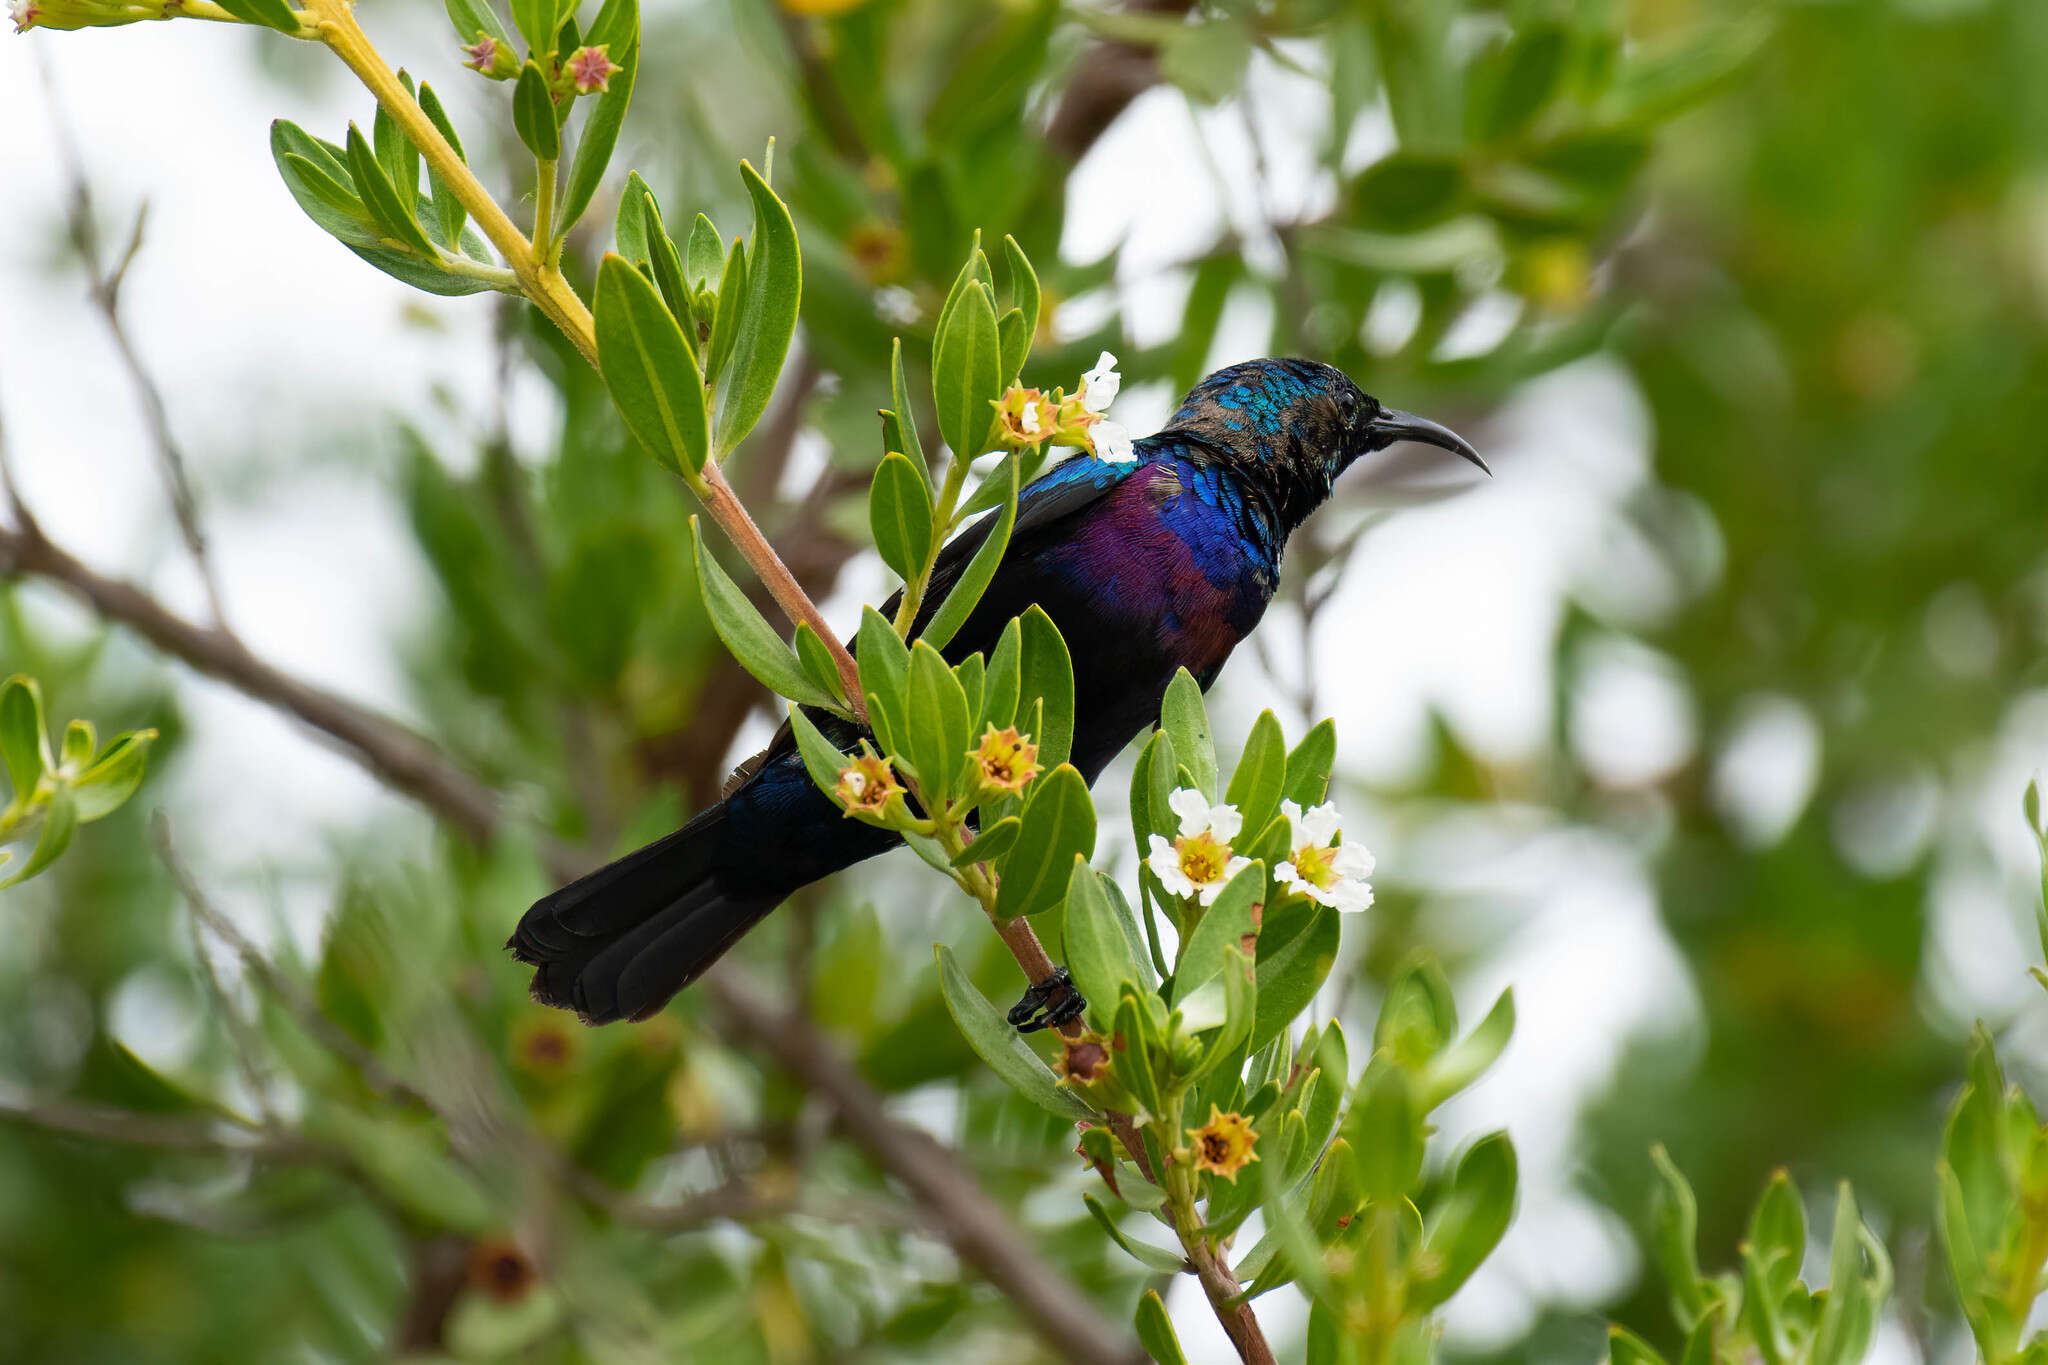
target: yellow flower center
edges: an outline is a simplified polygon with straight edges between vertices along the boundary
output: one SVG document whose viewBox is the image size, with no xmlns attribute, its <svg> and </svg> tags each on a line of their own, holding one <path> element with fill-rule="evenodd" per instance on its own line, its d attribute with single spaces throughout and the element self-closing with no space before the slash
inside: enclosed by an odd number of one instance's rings
<svg viewBox="0 0 2048 1365">
<path fill-rule="evenodd" d="M 1337 878 L 1332 865 L 1333 850 L 1315 845 L 1306 845 L 1294 852 L 1293 860 L 1296 872 L 1300 879 L 1320 889 L 1328 889 Z"/>
<path fill-rule="evenodd" d="M 1231 855 L 1230 847 L 1219 842 L 1210 831 L 1176 839 L 1175 846 L 1182 874 L 1195 885 L 1204 885 L 1220 879 Z"/>
<path fill-rule="evenodd" d="M 1016 793 L 1038 775 L 1037 747 L 1013 727 L 999 731 L 991 727 L 985 734 L 975 757 L 984 780 L 990 787 Z"/>
</svg>

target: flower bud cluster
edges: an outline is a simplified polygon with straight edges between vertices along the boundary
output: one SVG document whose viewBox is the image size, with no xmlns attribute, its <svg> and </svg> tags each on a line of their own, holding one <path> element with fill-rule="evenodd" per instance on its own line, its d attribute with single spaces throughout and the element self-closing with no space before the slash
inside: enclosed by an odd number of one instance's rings
<svg viewBox="0 0 2048 1365">
<path fill-rule="evenodd" d="M 579 46 L 565 59 L 545 58 L 542 64 L 548 75 L 549 90 L 556 104 L 580 96 L 607 92 L 611 78 L 624 68 L 610 60 L 607 44 Z M 474 43 L 462 47 L 464 65 L 490 79 L 504 81 L 517 79 L 524 65 L 508 43 L 480 31 Z"/>
</svg>

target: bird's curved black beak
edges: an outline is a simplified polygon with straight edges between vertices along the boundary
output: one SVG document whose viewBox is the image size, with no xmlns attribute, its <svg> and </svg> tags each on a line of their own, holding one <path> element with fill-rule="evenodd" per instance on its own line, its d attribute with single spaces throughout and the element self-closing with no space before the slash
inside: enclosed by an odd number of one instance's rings
<svg viewBox="0 0 2048 1365">
<path fill-rule="evenodd" d="M 1457 454 L 1491 476 L 1490 469 L 1471 444 L 1445 426 L 1426 418 L 1398 410 L 1386 409 L 1370 423 L 1376 447 L 1382 449 L 1396 441 L 1406 440 L 1432 445 Z"/>
</svg>

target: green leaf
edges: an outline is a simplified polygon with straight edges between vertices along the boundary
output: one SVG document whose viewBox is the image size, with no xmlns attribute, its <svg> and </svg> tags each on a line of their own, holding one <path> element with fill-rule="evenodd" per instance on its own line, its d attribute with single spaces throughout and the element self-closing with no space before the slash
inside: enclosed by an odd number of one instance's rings
<svg viewBox="0 0 2048 1365">
<path fill-rule="evenodd" d="M 431 200 L 442 240 L 458 250 L 468 213 L 446 180 L 429 165 Z M 431 86 L 423 83 L 419 88 L 418 100 L 423 111 L 459 159 L 466 161 L 463 147 L 450 119 Z"/>
<path fill-rule="evenodd" d="M 1091 1191 L 1083 1194 L 1084 1203 L 1089 1213 L 1115 1244 L 1155 1274 L 1176 1274 L 1185 1268 L 1186 1260 L 1181 1254 L 1129 1237 Z"/>
<path fill-rule="evenodd" d="M 1120 997 L 1125 982 L 1139 992 L 1152 990 L 1154 980 L 1128 906 L 1112 900 L 1101 877 L 1083 860 L 1075 858 L 1069 878 L 1063 924 L 1066 965 L 1100 1025 L 1113 1019 L 1114 1004 Z"/>
<path fill-rule="evenodd" d="M 716 305 L 707 349 L 705 373 L 707 383 L 715 382 L 725 371 L 738 333 L 747 285 L 748 267 L 743 243 L 736 238 L 726 258 L 717 293 Z"/>
<path fill-rule="evenodd" d="M 647 234 L 647 209 L 652 207 L 658 215 L 658 203 L 651 189 L 637 171 L 631 171 L 622 192 L 615 221 L 615 245 L 617 253 L 636 266 L 649 264 L 651 259 Z"/>
<path fill-rule="evenodd" d="M 982 833 L 950 860 L 950 865 L 957 868 L 999 859 L 1014 845 L 1022 826 L 1019 817 L 1011 816 L 998 821 Z"/>
<path fill-rule="evenodd" d="M 638 0 L 608 0 L 598 22 L 614 24 L 623 38 L 603 40 L 611 59 L 621 68 L 608 79 L 607 87 L 584 122 L 571 164 L 555 227 L 556 239 L 563 238 L 588 208 L 611 161 L 634 88 L 639 50 Z M 600 41 L 594 29 L 591 40 L 594 46 Z"/>
<path fill-rule="evenodd" d="M 1421 1082 L 1424 1107 L 1431 1110 L 1476 1080 L 1494 1063 L 1511 1039 L 1515 1023 L 1512 988 L 1503 991 L 1485 1018 L 1464 1038 L 1434 1058 L 1425 1071 Z"/>
<path fill-rule="evenodd" d="M 301 31 L 301 25 L 286 0 L 222 0 L 221 7 L 237 18 L 245 22 L 270 27 L 285 34 L 296 35 Z"/>
<path fill-rule="evenodd" d="M 1044 701 L 1039 734 L 1035 735 L 1041 767 L 1050 767 L 1065 762 L 1071 753 L 1075 703 L 1071 660 L 1061 635 L 1041 607 L 1035 604 L 1021 614 L 1021 642 L 1019 714 L 1024 714 L 1035 699 Z"/>
<path fill-rule="evenodd" d="M 74 773 L 82 769 L 97 749 L 97 732 L 91 721 L 83 719 L 73 719 L 66 727 L 59 749 L 59 763 L 61 768 Z"/>
<path fill-rule="evenodd" d="M 681 259 L 673 240 L 667 233 L 657 204 L 648 198 L 642 202 L 641 215 L 653 280 L 665 304 L 689 337 L 693 331 L 693 315 L 691 294 L 684 279 Z"/>
<path fill-rule="evenodd" d="M 845 685 L 831 652 L 807 622 L 797 622 L 793 632 L 795 651 L 806 675 L 816 687 L 842 702 L 846 702 Z"/>
<path fill-rule="evenodd" d="M 0 889 L 5 889 L 27 881 L 47 868 L 65 851 L 72 839 L 78 823 L 75 797 L 68 785 L 59 785 L 48 799 L 39 836 L 28 859 L 10 875 L 0 880 Z"/>
<path fill-rule="evenodd" d="M 1336 740 L 1333 720 L 1324 719 L 1312 728 L 1288 755 L 1284 796 L 1306 808 L 1322 803 L 1326 797 L 1336 751 Z"/>
<path fill-rule="evenodd" d="M 325 167 L 295 152 L 282 152 L 277 158 L 280 172 L 294 198 L 319 227 L 341 240 L 354 246 L 367 246 L 379 241 L 369 210 L 343 179 L 339 179 Z"/>
<path fill-rule="evenodd" d="M 1787 1172 L 1782 1169 L 1774 1172 L 1752 1214 L 1748 1230 L 1746 1255 L 1755 1260 L 1772 1299 L 1780 1299 L 1798 1278 L 1806 1249 L 1806 1223 L 1802 1201 Z"/>
<path fill-rule="evenodd" d="M 947 332 L 953 316 L 974 283 L 978 282 L 989 290 L 989 300 L 993 301 L 993 279 L 987 259 L 980 247 L 980 232 L 978 228 L 973 232 L 972 244 L 966 260 L 954 280 L 934 322 L 933 335 L 935 342 Z"/>
<path fill-rule="evenodd" d="M 1197 790 L 1213 802 L 1216 793 L 1217 767 L 1208 720 L 1200 686 L 1186 669 L 1177 670 L 1166 691 L 1162 705 L 1161 727 L 1172 737 L 1178 765 L 1193 776 Z"/>
<path fill-rule="evenodd" d="M 545 53 L 553 48 L 561 17 L 556 0 L 512 0 L 512 12 L 515 23 L 529 50 L 538 53 Z"/>
<path fill-rule="evenodd" d="M 920 797 L 928 810 L 935 811 L 961 793 L 960 780 L 970 742 L 968 730 L 971 720 L 967 697 L 959 681 L 937 650 L 919 640 L 911 649 L 907 718 L 908 756 L 916 770 Z"/>
<path fill-rule="evenodd" d="M 829 793 L 837 786 L 840 774 L 852 764 L 852 760 L 823 735 L 801 707 L 792 704 L 789 708 L 789 716 L 800 756 L 813 782 L 821 790 Z"/>
<path fill-rule="evenodd" d="M 1668 1365 L 1663 1357 L 1643 1338 L 1618 1325 L 1609 1325 L 1610 1365 Z"/>
<path fill-rule="evenodd" d="M 1165 803 L 1172 790 L 1178 767 L 1171 739 L 1163 730 L 1155 730 L 1141 751 L 1133 771 L 1129 803 L 1135 845 L 1142 857 L 1149 849 L 1149 837 L 1156 833 L 1164 837 L 1177 834 L 1177 820 Z"/>
<path fill-rule="evenodd" d="M 362 1175 L 405 1211 L 431 1226 L 480 1236 L 499 1222 L 488 1198 L 469 1173 L 445 1153 L 445 1140 L 417 1123 L 393 1118 L 374 1117 L 330 1105 L 311 1115 L 307 1124 L 312 1136 L 345 1149 Z"/>
<path fill-rule="evenodd" d="M 1460 205 L 1465 185 L 1464 168 L 1454 157 L 1398 150 L 1366 169 L 1353 185 L 1352 196 L 1359 225 L 1405 233 L 1448 218 Z"/>
<path fill-rule="evenodd" d="M 1027 359 L 1038 327 L 1041 301 L 1041 287 L 1037 276 L 1027 256 L 1012 236 L 1004 237 L 1004 252 L 1010 276 L 1013 307 L 1004 313 L 999 323 L 1001 390 L 1016 382 Z"/>
<path fill-rule="evenodd" d="M 1426 1217 L 1424 1255 L 1419 1263 L 1430 1268 L 1412 1282 L 1411 1292 L 1419 1308 L 1432 1308 L 1448 1300 L 1498 1245 L 1512 1218 L 1516 1202 L 1518 1176 L 1515 1152 L 1507 1134 L 1497 1132 L 1480 1139 L 1464 1154 L 1450 1180 L 1449 1187 Z"/>
<path fill-rule="evenodd" d="M 982 704 L 975 728 L 977 735 L 988 728 L 1003 729 L 1016 722 L 1021 678 L 1022 631 L 1019 621 L 1013 618 L 1004 628 L 990 657 L 984 679 Z"/>
<path fill-rule="evenodd" d="M 1117 1074 L 1145 1113 L 1156 1117 L 1166 1114 L 1164 1095 L 1159 1086 L 1153 1059 L 1161 1052 L 1160 1041 L 1149 1026 L 1150 1018 L 1146 1006 L 1134 993 L 1126 992 L 1118 998 L 1114 1013 L 1114 1039 L 1121 1041 L 1122 1049 L 1115 1062 Z"/>
<path fill-rule="evenodd" d="M 742 667 L 777 694 L 804 705 L 833 709 L 838 703 L 808 680 L 792 648 L 786 644 L 704 547 L 696 516 L 690 517 L 690 539 L 700 594 L 716 633 Z"/>
<path fill-rule="evenodd" d="M 982 995 L 956 961 L 950 949 L 942 943 L 935 946 L 944 1000 L 958 1028 L 975 1053 L 1020 1095 L 1062 1119 L 1073 1121 L 1094 1119 L 1092 1111 L 1070 1091 L 1060 1086 L 1056 1077 L 997 1008 Z"/>
<path fill-rule="evenodd" d="M 1405 1070 L 1377 1057 L 1362 1080 L 1348 1122 L 1349 1140 L 1354 1153 L 1360 1187 L 1367 1199 L 1389 1202 L 1405 1198 L 1419 1177 L 1424 1148 L 1423 1115 Z"/>
<path fill-rule="evenodd" d="M 400 128 L 394 116 L 380 103 L 373 118 L 372 145 L 376 158 L 403 202 L 410 202 L 417 196 L 419 181 L 419 153 Z"/>
<path fill-rule="evenodd" d="M 1188 1365 L 1158 1290 L 1147 1289 L 1139 1302 L 1135 1317 L 1135 1326 L 1141 1345 L 1157 1365 Z"/>
<path fill-rule="evenodd" d="M 1245 829 L 1261 832 L 1278 811 L 1285 783 L 1287 760 L 1285 738 L 1277 718 L 1268 709 L 1258 716 L 1226 791 L 1225 801 L 1239 810 Z"/>
<path fill-rule="evenodd" d="M 591 23 L 588 31 L 579 38 L 569 39 L 573 32 L 573 19 L 563 27 L 564 40 L 558 47 L 565 50 L 564 59 L 579 46 L 604 46 L 611 50 L 614 61 L 618 60 L 617 51 L 623 44 L 639 41 L 640 17 L 637 0 L 603 0 L 598 13 Z"/>
<path fill-rule="evenodd" d="M 1936 1164 L 1937 1188 L 1936 1222 L 1960 1305 L 1984 1359 L 1996 1359 L 2002 1350 L 1984 1261 L 1970 1229 L 1963 1191 L 1952 1167 L 1944 1159 Z"/>
<path fill-rule="evenodd" d="M 999 477 L 1007 479 L 1005 501 L 995 523 L 921 633 L 920 639 L 942 648 L 968 620 L 998 568 L 1005 552 L 1016 517 L 1017 503 L 1016 468 L 1014 462 L 1006 462 Z"/>
<path fill-rule="evenodd" d="M 870 707 L 870 720 L 876 724 L 877 736 L 889 753 L 902 753 L 899 741 L 907 741 L 907 702 L 910 661 L 909 649 L 896 634 L 889 620 L 869 606 L 865 607 L 855 641 L 862 689 L 876 703 Z"/>
<path fill-rule="evenodd" d="M 561 151 L 560 128 L 556 118 L 556 109 L 544 75 L 535 61 L 530 58 L 518 77 L 514 92 L 514 126 L 518 136 L 532 154 L 540 161 L 553 162 L 559 159 Z M 535 43 L 537 49 L 545 44 Z"/>
<path fill-rule="evenodd" d="M 1225 948 L 1239 949 L 1247 937 L 1259 933 L 1254 911 L 1259 907 L 1266 887 L 1266 868 L 1256 862 L 1237 873 L 1218 896 L 1181 947 L 1175 966 L 1172 1001 L 1177 1006 L 1223 970 Z"/>
<path fill-rule="evenodd" d="M 914 461 L 920 469 L 926 468 L 927 462 L 909 400 L 904 368 L 902 340 L 899 336 L 893 340 L 891 360 L 891 384 L 894 421 L 900 436 L 900 443 L 894 448 Z"/>
<path fill-rule="evenodd" d="M 1457 1038 L 1458 1024 L 1455 1002 L 1447 976 L 1433 955 L 1425 951 L 1413 954 L 1398 968 L 1383 998 L 1374 1031 L 1374 1049 L 1387 1051 L 1398 1063 L 1412 1070 L 1421 1070 Z"/>
<path fill-rule="evenodd" d="M 356 192 L 360 195 L 380 234 L 409 248 L 430 263 L 438 260 L 438 252 L 425 235 L 412 212 L 411 196 L 403 203 L 358 127 L 350 123 L 347 142 L 347 162 Z"/>
<path fill-rule="evenodd" d="M 700 212 L 694 220 L 688 239 L 686 258 L 687 264 L 686 277 L 693 288 L 699 290 L 716 286 L 722 273 L 724 254 L 723 242 L 711 220 Z"/>
<path fill-rule="evenodd" d="M 697 360 L 688 338 L 651 284 L 621 256 L 608 254 L 600 265 L 595 314 L 599 371 L 627 427 L 655 460 L 681 476 L 696 477 L 707 458 L 708 438 L 704 391 L 698 380 Z"/>
<path fill-rule="evenodd" d="M 1854 1194 L 1846 1181 L 1839 1185 L 1831 1240 L 1829 1288 L 1824 1301 L 1809 1358 L 1813 1365 L 1859 1365 L 1869 1349 L 1884 1302 L 1892 1287 L 1892 1268 L 1883 1243 L 1862 1224 Z"/>
<path fill-rule="evenodd" d="M 869 520 L 876 547 L 885 564 L 907 583 L 922 573 L 932 550 L 932 497 L 923 469 L 901 453 L 889 453 L 878 466 L 869 489 Z"/>
<path fill-rule="evenodd" d="M 1224 1007 L 1223 1026 L 1209 1042 L 1198 1065 L 1187 1076 L 1194 1081 L 1219 1071 L 1228 1088 L 1235 1092 L 1248 1052 L 1246 1045 L 1256 1021 L 1256 977 L 1251 954 L 1238 943 L 1226 943 L 1220 948 L 1220 969 L 1216 977 L 1222 988 Z"/>
<path fill-rule="evenodd" d="M 24 799 L 33 792 L 46 769 L 54 767 L 54 757 L 50 752 L 39 684 L 33 679 L 17 673 L 0 686 L 0 755 L 17 799 Z"/>
<path fill-rule="evenodd" d="M 1537 24 L 1516 32 L 1502 55 L 1497 79 L 1491 83 L 1483 116 L 1477 121 L 1481 139 L 1497 143 L 1520 134 L 1551 100 L 1560 87 L 1570 49 L 1569 33 L 1560 25 Z"/>
<path fill-rule="evenodd" d="M 730 355 L 723 358 L 716 382 L 714 439 L 720 456 L 732 450 L 750 432 L 770 402 L 796 325 L 801 293 L 801 264 L 797 234 L 787 207 L 750 164 L 741 162 L 741 174 L 754 205 L 755 229 L 746 254 L 745 299 L 734 328 Z M 725 301 L 723 284 L 719 303 L 723 314 Z"/>
<path fill-rule="evenodd" d="M 1015 847 L 1002 863 L 995 913 L 1000 920 L 1040 913 L 1061 903 L 1075 857 L 1092 858 L 1096 835 L 1096 814 L 1084 780 L 1072 766 L 1062 763 L 1035 783 L 1021 815 L 1022 826 Z"/>
<path fill-rule="evenodd" d="M 1308 1007 L 1332 970 L 1341 939 L 1343 916 L 1335 910 L 1305 902 L 1267 913 L 1267 920 L 1260 933 L 1257 958 L 1257 1017 L 1248 1043 L 1252 1052 L 1276 1038 Z"/>
<path fill-rule="evenodd" d="M 1700 1320 L 1707 1307 L 1707 1294 L 1697 1257 L 1697 1204 L 1689 1184 L 1660 1144 L 1651 1147 L 1651 1158 L 1660 1182 L 1653 1196 L 1651 1249 L 1673 1298 L 1674 1315 L 1682 1328 L 1689 1330 Z"/>
<path fill-rule="evenodd" d="M 446 11 L 457 36 L 464 45 L 474 44 L 481 33 L 509 46 L 511 42 L 510 34 L 489 0 L 445 0 Z"/>
<path fill-rule="evenodd" d="M 76 804 L 78 823 L 89 823 L 102 818 L 125 803 L 139 787 L 145 772 L 148 747 L 157 737 L 157 731 L 152 729 L 121 734 L 81 773 L 69 784 Z"/>
<path fill-rule="evenodd" d="M 973 280 L 936 336 L 934 363 L 934 395 L 940 433 L 957 460 L 970 460 L 982 453 L 995 420 L 993 404 L 1003 396 L 1002 361 L 996 316 L 987 285 Z"/>
</svg>

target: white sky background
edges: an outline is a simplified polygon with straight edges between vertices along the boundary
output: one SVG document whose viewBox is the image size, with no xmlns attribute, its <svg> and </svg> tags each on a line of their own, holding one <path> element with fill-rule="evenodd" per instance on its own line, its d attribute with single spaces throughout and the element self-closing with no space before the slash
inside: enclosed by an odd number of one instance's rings
<svg viewBox="0 0 2048 1365">
<path fill-rule="evenodd" d="M 330 423 L 325 440 L 383 442 L 400 415 L 435 433 L 453 430 L 436 388 L 476 421 L 493 401 L 488 300 L 433 300 L 357 262 L 303 218 L 276 178 L 265 139 L 277 115 L 330 134 L 370 107 L 359 89 L 335 79 L 292 93 L 250 69 L 251 32 L 185 22 L 0 42 L 0 407 L 26 495 L 52 534 L 94 566 L 138 579 L 178 608 L 199 615 L 204 602 L 176 543 L 144 427 L 76 274 L 54 272 L 63 190 L 37 55 L 48 60 L 114 238 L 141 198 L 151 200 L 149 240 L 125 292 L 128 324 L 168 395 L 173 423 L 195 466 L 231 621 L 261 656 L 401 716 L 409 709 L 392 642 L 430 589 L 392 496 L 335 462 L 299 471 L 312 424 L 282 417 L 304 401 Z M 1421 758 L 1432 708 L 1448 716 L 1468 745 L 1502 762 L 1534 756 L 1546 740 L 1554 632 L 1568 590 L 1616 572 L 1613 509 L 1650 475 L 1648 417 L 1622 370 L 1596 359 L 1530 386 L 1483 433 L 1498 479 L 1439 504 L 1399 514 L 1355 555 L 1312 643 L 1323 704 L 1336 715 L 1345 769 L 1372 779 L 1397 778 Z M 1506 806 L 1421 834 L 1354 800 L 1354 816 L 1390 876 L 1429 883 L 1486 909 L 1501 951 L 1458 989 L 1468 1020 L 1512 981 L 1521 1025 L 1500 1070 L 1443 1115 L 1453 1140 L 1506 1125 L 1524 1160 L 1523 1208 L 1506 1246 L 1448 1311 L 1453 1340 L 1474 1346 L 1514 1338 L 1545 1299 L 1591 1308 L 1624 1290 L 1637 1270 L 1627 1233 L 1570 1188 L 1572 1127 L 1582 1100 L 1600 1091 L 1632 1029 L 1697 1029 L 1687 970 L 1659 927 L 1639 848 Z M 270 712 L 177 669 L 193 739 L 163 795 L 195 863 L 228 879 L 267 864 L 321 873 L 334 835 L 368 825 L 416 829 L 417 813 Z M 2048 755 L 2048 699 L 2016 706 L 2004 742 L 1944 778 L 1954 797 L 1921 824 L 1967 849 L 1982 839 L 1997 858 L 1957 856 L 1935 895 L 1933 1010 L 1952 1024 L 2022 1004 L 2020 891 L 2032 854 L 2012 812 L 2026 772 Z M 1147 339 L 1172 325 L 1184 285 L 1158 272 L 1212 239 L 1223 211 L 1186 102 L 1164 89 L 1143 97 L 1076 173 L 1068 254 L 1090 258 L 1127 235 L 1122 292 L 1129 327 Z M 1574 743 L 1593 771 L 1633 787 L 1684 763 L 1700 740 L 1684 689 L 1645 651 L 1619 648 L 1601 659 Z M 1816 758 L 1796 704 L 1760 698 L 1757 721 L 1725 755 L 1715 783 L 1743 828 L 1783 828 L 1804 804 Z M 1290 218 L 1329 195 L 1285 131 L 1321 109 L 1314 86 L 1259 60 L 1253 92 L 1273 176 L 1267 210 Z M 389 54 L 439 53 L 416 67 L 461 103 L 477 95 L 424 6 L 409 34 L 373 13 L 374 35 Z M 1214 701 L 1222 746 L 1234 745 L 1276 691 L 1247 647 L 1228 669 Z M 1175 1317 L 1196 1359 L 1233 1359 L 1191 1283 L 1174 1294 Z M 1199 116 L 1218 167 L 1247 184 L 1250 146 L 1234 112 Z M 1221 364 L 1258 353 L 1265 320 L 1234 306 L 1211 360 Z M 1172 394 L 1129 392 L 1116 415 L 1142 433 L 1168 412 Z M 857 565 L 827 614 L 849 620 L 881 570 Z M 1275 615 L 1277 656 L 1293 659 L 1298 623 Z M 1261 249 L 1257 217 L 1234 205 L 1237 226 Z M 1368 125 L 1353 139 L 1366 157 L 1386 134 Z M 1115 772 L 1101 786 L 1107 807 L 1122 801 Z M 1897 1332 L 1880 1349 L 1911 1355 Z"/>
</svg>

